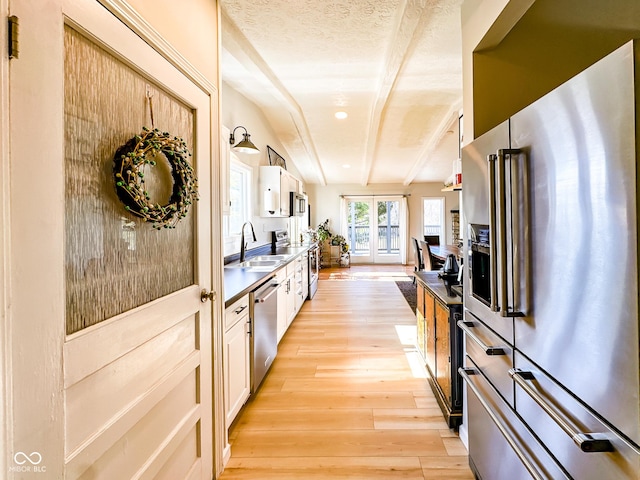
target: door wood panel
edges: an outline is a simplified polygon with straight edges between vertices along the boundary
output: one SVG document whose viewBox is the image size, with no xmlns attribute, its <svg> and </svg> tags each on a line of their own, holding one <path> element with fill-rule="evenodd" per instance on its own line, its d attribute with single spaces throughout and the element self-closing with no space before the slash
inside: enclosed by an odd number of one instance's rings
<svg viewBox="0 0 640 480">
<path fill-rule="evenodd" d="M 451 363 L 450 359 L 451 351 L 450 335 L 449 316 L 449 309 L 443 306 L 437 301 L 435 303 L 436 341 L 436 381 L 440 386 L 447 401 L 451 402 Z"/>
<path fill-rule="evenodd" d="M 431 374 L 434 376 L 436 375 L 436 330 L 435 307 L 435 298 L 431 292 L 425 289 L 424 293 L 425 303 L 425 350 L 426 364 Z"/>
<path fill-rule="evenodd" d="M 170 329 L 142 344 L 136 349 L 66 389 L 66 451 L 70 453 L 81 447 L 87 440 L 100 432 L 104 425 L 108 425 L 146 397 L 155 385 L 163 381 L 186 360 L 193 354 L 199 355 L 195 348 L 197 338 L 195 317 L 190 317 Z M 87 405 L 91 406 L 89 415 L 87 411 Z"/>
</svg>

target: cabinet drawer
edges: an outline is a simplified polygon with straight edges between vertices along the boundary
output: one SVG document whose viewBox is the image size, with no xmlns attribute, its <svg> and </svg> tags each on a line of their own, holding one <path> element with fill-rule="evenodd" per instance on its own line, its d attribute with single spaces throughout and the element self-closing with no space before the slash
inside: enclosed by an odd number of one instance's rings
<svg viewBox="0 0 640 480">
<path fill-rule="evenodd" d="M 277 283 L 281 285 L 285 282 L 287 275 L 287 267 L 283 267 L 281 268 L 275 272 L 276 274 L 275 278 Z"/>
<path fill-rule="evenodd" d="M 249 295 L 245 295 L 245 296 L 239 299 L 226 309 L 225 314 L 225 331 L 229 329 L 239 321 L 249 315 Z"/>
<path fill-rule="evenodd" d="M 621 480 L 636 478 L 640 455 L 635 447 L 602 421 L 597 414 L 581 403 L 532 362 L 516 350 L 514 357 L 516 369 L 512 371 L 516 385 L 516 401 L 517 411 L 531 429 L 557 458 L 573 478 L 588 480 Z M 576 374 L 582 374 L 591 380 L 593 389 L 602 388 L 596 378 L 591 378 L 588 372 L 582 372 L 576 368 Z M 601 394 L 610 396 L 614 402 L 616 397 L 613 392 L 602 389 Z"/>
<path fill-rule="evenodd" d="M 294 275 L 295 272 L 298 265 L 297 259 L 293 259 L 295 260 L 289 262 L 286 267 L 286 273 L 287 277 Z"/>
<path fill-rule="evenodd" d="M 467 355 L 472 359 L 479 369 L 490 381 L 512 408 L 514 404 L 514 386 L 508 372 L 513 366 L 513 347 L 468 311 L 465 311 L 465 321 L 457 323 L 465 335 L 466 342 L 465 346 Z"/>
<path fill-rule="evenodd" d="M 563 471 L 554 457 L 550 455 L 544 447 L 508 405 L 503 400 L 472 361 L 467 356 L 465 360 L 466 368 L 462 369 L 467 386 L 467 397 L 470 465 L 479 478 L 486 480 L 506 480 L 535 478 L 559 480 L 570 480 L 569 476 Z"/>
</svg>

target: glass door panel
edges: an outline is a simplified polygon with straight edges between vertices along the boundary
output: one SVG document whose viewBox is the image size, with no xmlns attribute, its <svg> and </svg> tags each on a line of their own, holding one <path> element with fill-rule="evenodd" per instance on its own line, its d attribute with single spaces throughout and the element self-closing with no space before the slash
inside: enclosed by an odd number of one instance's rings
<svg viewBox="0 0 640 480">
<path fill-rule="evenodd" d="M 400 261 L 400 202 L 396 200 L 376 200 L 376 218 L 377 234 L 375 244 L 375 256 L 374 261 L 377 263 L 395 263 Z"/>
<path fill-rule="evenodd" d="M 348 236 L 347 242 L 353 255 L 366 256 L 371 256 L 372 249 L 371 246 L 371 229 L 372 221 L 371 217 L 372 205 L 372 201 L 347 201 L 347 208 Z"/>
<path fill-rule="evenodd" d="M 359 263 L 401 263 L 401 243 L 404 236 L 401 230 L 406 228 L 402 221 L 402 201 L 396 198 L 368 198 L 346 198 L 347 241 L 352 257 L 352 262 Z"/>
</svg>

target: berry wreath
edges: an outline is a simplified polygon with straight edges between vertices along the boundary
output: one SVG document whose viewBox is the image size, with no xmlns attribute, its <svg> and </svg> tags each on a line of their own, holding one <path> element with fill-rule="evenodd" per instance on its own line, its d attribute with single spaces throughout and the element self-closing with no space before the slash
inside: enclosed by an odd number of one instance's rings
<svg viewBox="0 0 640 480">
<path fill-rule="evenodd" d="M 141 218 L 146 222 L 151 222 L 155 229 L 174 228 L 179 221 L 187 215 L 189 208 L 198 199 L 198 185 L 193 169 L 186 159 L 191 156 L 183 139 L 171 136 L 168 132 L 161 132 L 157 129 L 150 130 L 143 126 L 143 131 L 118 148 L 114 156 L 113 171 L 117 195 L 127 211 Z M 162 152 L 170 165 L 173 182 L 172 193 L 167 204 L 152 203 L 149 193 L 145 190 L 145 181 L 142 169 L 145 165 L 156 166 L 155 156 Z"/>
</svg>

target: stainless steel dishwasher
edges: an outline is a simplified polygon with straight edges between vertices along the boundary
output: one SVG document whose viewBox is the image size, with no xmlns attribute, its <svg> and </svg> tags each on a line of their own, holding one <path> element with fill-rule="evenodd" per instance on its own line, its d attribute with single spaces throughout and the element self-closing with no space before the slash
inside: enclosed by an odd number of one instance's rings
<svg viewBox="0 0 640 480">
<path fill-rule="evenodd" d="M 251 338 L 251 391 L 255 393 L 274 360 L 277 353 L 277 289 L 279 285 L 273 277 L 250 294 Z"/>
</svg>

